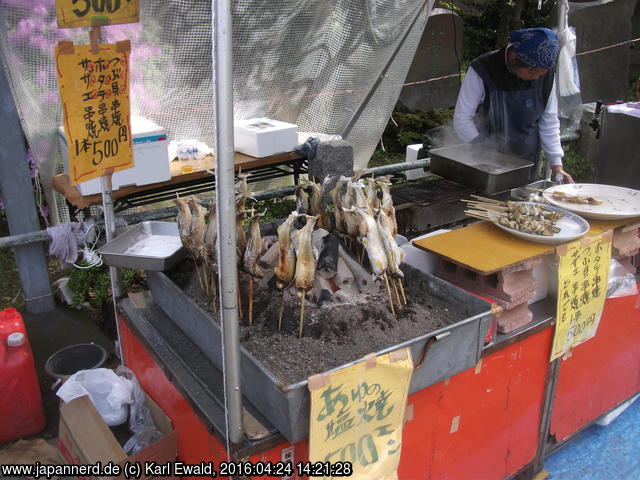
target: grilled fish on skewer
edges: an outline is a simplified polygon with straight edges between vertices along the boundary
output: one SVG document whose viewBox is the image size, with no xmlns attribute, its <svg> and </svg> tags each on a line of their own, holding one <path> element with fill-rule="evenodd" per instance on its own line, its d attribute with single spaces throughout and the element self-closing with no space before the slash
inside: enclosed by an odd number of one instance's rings
<svg viewBox="0 0 640 480">
<path fill-rule="evenodd" d="M 376 221 L 379 233 L 382 240 L 384 249 L 387 257 L 387 270 L 393 278 L 403 278 L 404 274 L 400 268 L 404 255 L 397 242 L 391 235 L 390 231 L 391 227 L 391 223 L 384 211 L 380 208 Z"/>
<path fill-rule="evenodd" d="M 217 251 L 216 247 L 217 233 L 217 211 L 215 202 L 211 202 L 207 228 L 206 230 L 204 246 L 205 253 L 204 258 L 205 263 L 211 267 L 215 271 L 217 271 Z"/>
<path fill-rule="evenodd" d="M 213 299 L 212 303 L 214 308 L 216 308 L 215 304 L 216 294 L 216 275 L 218 271 L 218 263 L 216 242 L 217 240 L 217 210 L 215 202 L 211 200 L 207 227 L 205 235 L 204 248 L 204 262 L 210 269 L 210 288 Z"/>
<path fill-rule="evenodd" d="M 318 255 L 316 250 L 313 248 L 312 239 L 313 230 L 316 218 L 305 214 L 306 220 L 306 225 L 299 231 L 297 240 L 296 263 L 295 274 L 294 276 L 296 289 L 307 291 L 311 288 L 315 280 L 316 264 Z"/>
<path fill-rule="evenodd" d="M 299 185 L 296 189 L 295 193 L 296 199 L 296 211 L 301 215 L 305 215 L 310 213 L 309 204 L 309 196 L 305 190 L 305 186 Z"/>
<path fill-rule="evenodd" d="M 370 212 L 376 212 L 380 207 L 380 202 L 377 195 L 376 184 L 375 180 L 371 178 L 372 179 L 366 179 L 366 199 Z"/>
<path fill-rule="evenodd" d="M 253 192 L 250 191 L 248 186 L 247 179 L 251 174 L 247 173 L 237 173 L 238 180 L 234 186 L 236 202 L 236 210 L 239 211 L 245 210 L 246 201 L 248 198 L 252 198 Z"/>
<path fill-rule="evenodd" d="M 387 177 L 378 177 L 377 185 L 381 187 L 382 192 L 382 196 L 381 207 L 389 219 L 390 223 L 390 228 L 389 232 L 395 240 L 397 233 L 397 223 L 396 219 L 395 210 L 390 192 L 391 184 Z"/>
<path fill-rule="evenodd" d="M 236 223 L 237 247 L 238 259 L 240 260 L 244 258 L 244 253 L 246 249 L 247 245 L 246 235 L 244 230 L 243 223 L 246 211 L 244 210 L 236 210 Z M 242 264 L 241 260 L 238 262 Z"/>
<path fill-rule="evenodd" d="M 330 193 L 331 198 L 334 206 L 334 214 L 335 228 L 339 231 L 345 233 L 347 232 L 344 216 L 342 198 L 343 198 L 342 191 L 343 187 L 349 180 L 347 177 L 341 176 L 337 182 L 334 188 Z"/>
<path fill-rule="evenodd" d="M 191 245 L 190 241 L 191 239 L 190 233 L 191 229 L 191 212 L 187 203 L 178 196 L 174 201 L 174 202 L 178 208 L 178 215 L 175 217 L 178 224 L 179 233 L 183 246 L 189 250 L 191 250 Z"/>
<path fill-rule="evenodd" d="M 243 262 L 244 269 L 249 273 L 249 325 L 252 325 L 253 315 L 253 290 L 254 278 L 263 278 L 264 274 L 260 268 L 258 263 L 260 254 L 262 249 L 262 239 L 260 229 L 259 220 L 265 213 L 253 215 L 251 219 L 249 239 L 244 253 Z"/>
<path fill-rule="evenodd" d="M 243 258 L 243 264 L 246 271 L 252 276 L 256 278 L 263 278 L 264 274 L 260 268 L 258 262 L 262 246 L 262 241 L 259 223 L 260 218 L 264 217 L 264 213 L 260 214 L 255 214 L 251 219 L 249 234 L 249 239 L 247 243 Z"/>
<path fill-rule="evenodd" d="M 190 234 L 191 240 L 191 251 L 196 258 L 200 260 L 204 259 L 204 250 L 206 230 L 207 230 L 205 217 L 206 209 L 199 204 L 193 196 L 187 202 L 191 211 L 191 229 Z"/>
<path fill-rule="evenodd" d="M 354 238 L 358 236 L 359 219 L 356 213 L 356 207 L 346 208 L 342 206 L 344 222 L 346 228 L 346 232 L 349 236 Z"/>
<path fill-rule="evenodd" d="M 274 270 L 277 279 L 276 286 L 281 290 L 289 285 L 293 279 L 296 265 L 296 255 L 291 240 L 291 233 L 292 225 L 297 216 L 293 213 L 277 228 L 278 240 L 278 245 L 279 253 L 278 264 Z"/>
<path fill-rule="evenodd" d="M 312 238 L 313 229 L 316 221 L 315 217 L 306 215 L 306 225 L 299 231 L 298 238 L 298 248 L 296 254 L 296 267 L 294 276 L 295 286 L 299 293 L 301 304 L 299 327 L 299 337 L 302 337 L 304 321 L 304 309 L 306 292 L 311 289 L 315 281 L 316 265 L 318 255 L 313 247 Z"/>
<path fill-rule="evenodd" d="M 306 185 L 310 188 L 311 192 L 309 199 L 309 206 L 310 214 L 317 218 L 317 227 L 329 230 L 330 228 L 330 219 L 325 205 L 322 199 L 322 194 L 320 186 L 317 183 L 309 181 Z"/>
<path fill-rule="evenodd" d="M 369 207 L 365 193 L 366 187 L 361 179 L 356 182 L 349 182 L 347 185 L 347 189 L 350 201 L 347 205 L 353 206 L 367 210 L 370 214 L 374 213 L 369 210 Z M 346 205 L 348 203 L 343 201 Z"/>
<path fill-rule="evenodd" d="M 356 208 L 356 212 L 360 217 L 361 221 L 358 228 L 359 232 L 359 240 L 365 248 L 373 272 L 376 277 L 382 276 L 387 268 L 387 256 L 385 252 L 382 240 L 379 234 L 377 224 L 374 218 L 366 210 Z"/>
<path fill-rule="evenodd" d="M 296 263 L 296 256 L 291 239 L 291 233 L 293 222 L 297 218 L 297 214 L 293 213 L 277 228 L 278 240 L 278 263 L 274 270 L 276 278 L 276 286 L 280 291 L 280 300 L 278 324 L 278 330 L 281 330 L 283 309 L 284 289 L 290 285 L 294 278 Z"/>
</svg>

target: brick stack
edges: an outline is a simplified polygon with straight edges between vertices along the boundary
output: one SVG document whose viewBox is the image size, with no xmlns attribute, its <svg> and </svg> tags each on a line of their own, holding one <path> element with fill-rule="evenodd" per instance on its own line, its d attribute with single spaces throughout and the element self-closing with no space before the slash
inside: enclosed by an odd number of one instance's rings
<svg viewBox="0 0 640 480">
<path fill-rule="evenodd" d="M 465 267 L 440 258 L 435 274 L 446 281 L 477 294 L 493 299 L 504 310 L 497 318 L 497 328 L 499 333 L 508 333 L 529 323 L 534 316 L 528 307 L 528 301 L 534 297 L 537 283 L 533 275 L 533 268 L 541 263 L 541 259 L 529 260 L 513 267 L 506 268 L 495 273 L 487 275 L 482 275 Z"/>
</svg>

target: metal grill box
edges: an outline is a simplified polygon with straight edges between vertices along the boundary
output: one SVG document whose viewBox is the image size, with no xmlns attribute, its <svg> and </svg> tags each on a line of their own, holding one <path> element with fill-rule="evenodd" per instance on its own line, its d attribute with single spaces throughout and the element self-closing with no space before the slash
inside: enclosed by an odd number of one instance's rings
<svg viewBox="0 0 640 480">
<path fill-rule="evenodd" d="M 426 352 L 422 367 L 414 371 L 410 386 L 410 393 L 418 391 L 475 365 L 479 359 L 492 317 L 489 303 L 472 294 L 434 276 L 403 265 L 409 295 L 431 295 L 462 308 L 467 318 L 434 331 L 376 352 L 377 356 L 405 347 L 410 348 L 415 366 Z M 310 397 L 306 379 L 294 384 L 284 384 L 277 378 L 247 350 L 241 346 L 241 386 L 243 394 L 290 442 L 294 443 L 307 438 L 309 429 Z M 213 318 L 193 301 L 162 272 L 147 272 L 147 278 L 154 300 L 174 323 L 197 345 L 208 359 L 219 368 L 223 370 L 221 326 Z M 364 359 L 355 357 L 352 363 Z"/>
</svg>

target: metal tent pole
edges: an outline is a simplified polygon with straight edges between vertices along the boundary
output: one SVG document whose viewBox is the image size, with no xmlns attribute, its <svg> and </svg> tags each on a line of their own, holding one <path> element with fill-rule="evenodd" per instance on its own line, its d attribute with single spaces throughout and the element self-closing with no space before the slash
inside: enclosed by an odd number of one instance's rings
<svg viewBox="0 0 640 480">
<path fill-rule="evenodd" d="M 568 0 L 558 0 L 557 10 L 558 12 L 558 19 L 557 17 L 558 25 L 558 36 L 561 36 L 565 29 L 567 24 L 568 4 Z"/>
<path fill-rule="evenodd" d="M 240 370 L 238 308 L 238 281 L 236 243 L 234 177 L 233 106 L 232 17 L 230 0 L 213 0 L 213 62 L 215 86 L 216 138 L 216 194 L 218 230 L 218 253 L 222 335 L 223 347 L 223 374 L 224 372 L 227 438 L 233 448 L 241 443 L 244 435 L 242 416 L 242 397 L 240 385 Z"/>
</svg>

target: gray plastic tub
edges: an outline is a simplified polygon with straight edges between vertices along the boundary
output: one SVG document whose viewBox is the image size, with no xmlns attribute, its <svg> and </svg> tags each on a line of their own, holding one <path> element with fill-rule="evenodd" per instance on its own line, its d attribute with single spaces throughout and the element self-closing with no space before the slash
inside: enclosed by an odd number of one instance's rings
<svg viewBox="0 0 640 480">
<path fill-rule="evenodd" d="M 424 292 L 463 309 L 468 317 L 461 321 L 377 352 L 383 354 L 405 347 L 410 347 L 414 364 L 418 364 L 426 347 L 428 351 L 422 367 L 414 371 L 410 387 L 410 393 L 416 392 L 473 366 L 477 363 L 491 322 L 490 304 L 482 299 L 429 274 L 423 273 L 404 265 L 406 285 L 411 286 L 410 291 Z M 306 380 L 293 384 L 286 385 L 281 382 L 241 345 L 241 386 L 243 395 L 293 444 L 308 437 L 310 404 L 310 398 Z M 148 283 L 155 301 L 218 368 L 222 369 L 222 345 L 220 325 L 206 312 L 192 300 L 162 272 L 147 272 Z M 363 359 L 354 358 L 354 363 Z"/>
</svg>

